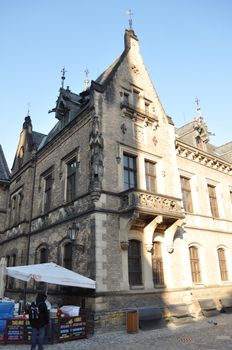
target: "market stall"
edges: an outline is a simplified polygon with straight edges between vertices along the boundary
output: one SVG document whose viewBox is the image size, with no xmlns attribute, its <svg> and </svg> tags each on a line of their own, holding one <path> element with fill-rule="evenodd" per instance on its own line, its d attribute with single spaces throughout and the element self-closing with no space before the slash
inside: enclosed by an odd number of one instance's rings
<svg viewBox="0 0 232 350">
<path fill-rule="evenodd" d="M 9 267 L 5 267 L 5 274 L 11 277 L 27 282 L 31 280 L 53 284 L 91 289 L 95 289 L 95 281 L 63 267 L 51 262 L 52 263 L 47 263 L 23 266 Z M 62 306 L 59 310 L 53 309 L 50 310 L 50 322 L 48 331 L 52 334 L 51 342 L 57 341 L 60 342 L 64 341 L 84 338 L 87 334 L 86 329 L 86 321 L 85 317 L 79 314 L 80 307 L 72 305 Z M 12 306 L 14 302 L 5 298 L 0 301 L 0 343 L 29 343 L 31 339 L 31 329 L 28 317 L 25 313 L 21 314 L 18 314 L 12 311 Z M 5 309 L 10 309 L 12 313 L 4 313 Z"/>
</svg>

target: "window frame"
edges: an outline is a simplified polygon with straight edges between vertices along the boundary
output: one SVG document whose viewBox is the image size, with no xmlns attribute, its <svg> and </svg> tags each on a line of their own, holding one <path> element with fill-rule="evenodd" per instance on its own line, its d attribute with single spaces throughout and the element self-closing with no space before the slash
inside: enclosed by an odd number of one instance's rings
<svg viewBox="0 0 232 350">
<path fill-rule="evenodd" d="M 14 253 L 8 254 L 6 257 L 7 263 L 7 267 L 12 267 L 16 266 L 17 255 L 14 251 Z M 14 289 L 15 283 L 15 279 L 12 277 L 7 276 L 6 283 L 6 288 L 9 289 Z"/>
<path fill-rule="evenodd" d="M 139 110 L 140 108 L 140 92 L 138 90 L 134 89 L 133 90 L 132 96 L 133 98 L 133 106 L 135 110 Z"/>
<path fill-rule="evenodd" d="M 163 262 L 162 249 L 162 243 L 158 241 L 154 241 L 156 242 L 153 242 L 153 247 L 152 262 L 153 280 L 154 286 L 163 286 L 165 285 L 164 276 Z"/>
<path fill-rule="evenodd" d="M 66 177 L 67 182 L 66 193 L 66 198 L 67 202 L 71 202 L 75 200 L 76 198 L 77 190 L 76 186 L 77 176 L 77 172 L 78 164 L 77 157 L 75 156 L 70 159 L 70 160 L 66 162 L 67 174 L 67 179 Z M 75 170 L 73 166 L 71 165 L 75 163 Z"/>
<path fill-rule="evenodd" d="M 137 188 L 137 156 L 135 155 L 124 152 L 123 155 L 123 168 L 124 186 L 124 190 L 134 189 Z M 130 160 L 132 160 L 133 165 L 131 168 L 130 164 Z M 132 180 L 131 176 L 133 177 L 133 181 L 134 185 L 133 185 L 131 180 Z M 125 164 L 125 159 L 127 159 L 127 164 Z M 127 182 L 125 181 L 127 178 Z M 126 175 L 127 173 L 127 177 Z"/>
<path fill-rule="evenodd" d="M 146 189 L 149 192 L 156 193 L 157 191 L 157 184 L 156 167 L 157 163 L 148 159 L 144 159 L 145 171 Z M 150 172 L 150 166 L 153 165 L 154 173 Z M 152 187 L 151 185 L 152 183 Z M 153 186 L 153 190 L 152 188 Z"/>
<path fill-rule="evenodd" d="M 215 186 L 211 184 L 207 183 L 208 194 L 209 198 L 210 208 L 212 217 L 217 218 L 219 218 L 219 214 L 218 207 L 216 191 L 216 186 Z"/>
<path fill-rule="evenodd" d="M 221 247 L 220 246 L 217 250 L 218 259 L 220 272 L 221 280 L 223 282 L 229 281 L 228 280 L 228 275 L 227 262 L 225 249 Z"/>
<path fill-rule="evenodd" d="M 128 252 L 128 280 L 130 287 L 141 286 L 143 285 L 142 278 L 142 261 L 141 246 L 141 242 L 138 240 L 134 239 L 130 239 L 129 241 Z"/>
<path fill-rule="evenodd" d="M 69 241 L 68 241 L 63 244 L 63 253 L 62 266 L 66 268 L 67 269 L 72 270 L 73 262 L 73 244 Z M 68 250 L 67 248 L 68 246 Z"/>
<path fill-rule="evenodd" d="M 191 185 L 191 179 L 185 176 L 181 175 L 180 174 L 180 179 L 182 196 L 183 206 L 185 211 L 189 213 L 193 213 L 193 207 Z"/>
<path fill-rule="evenodd" d="M 47 212 L 51 210 L 52 206 L 52 193 L 53 181 L 54 181 L 52 173 L 49 173 L 44 179 L 45 182 L 44 187 L 44 212 Z"/>
<path fill-rule="evenodd" d="M 191 269 L 192 282 L 195 284 L 199 284 L 202 283 L 201 269 L 199 253 L 199 249 L 197 246 L 193 245 L 192 244 L 189 248 L 190 267 Z"/>
</svg>

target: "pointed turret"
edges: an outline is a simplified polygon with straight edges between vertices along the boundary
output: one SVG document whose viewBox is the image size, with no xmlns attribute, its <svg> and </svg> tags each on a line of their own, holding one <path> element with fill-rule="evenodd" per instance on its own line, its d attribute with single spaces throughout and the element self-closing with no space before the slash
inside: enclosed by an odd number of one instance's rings
<svg viewBox="0 0 232 350">
<path fill-rule="evenodd" d="M 31 119 L 29 115 L 28 114 L 25 118 L 20 136 L 18 145 L 13 165 L 12 170 L 14 172 L 18 170 L 21 166 L 31 159 L 32 155 L 32 152 L 37 150 L 38 146 L 42 140 L 42 139 L 45 135 L 35 132 L 32 131 L 32 124 Z"/>
</svg>

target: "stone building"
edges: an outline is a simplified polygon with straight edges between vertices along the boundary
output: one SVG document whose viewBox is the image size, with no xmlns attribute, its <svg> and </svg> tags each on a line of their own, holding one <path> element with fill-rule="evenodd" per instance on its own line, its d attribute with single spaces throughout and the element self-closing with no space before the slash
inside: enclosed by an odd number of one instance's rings
<svg viewBox="0 0 232 350">
<path fill-rule="evenodd" d="M 229 296 L 231 292 L 232 272 L 231 264 L 232 242 L 232 142 L 218 148 L 209 143 L 210 134 L 202 117 L 199 113 L 193 122 L 176 129 L 172 120 L 166 113 L 150 78 L 140 53 L 139 40 L 132 29 L 125 31 L 123 52 L 86 90 L 78 94 L 62 86 L 55 107 L 51 110 L 58 122 L 47 136 L 33 131 L 30 115 L 25 118 L 10 178 L 7 171 L 6 185 L 1 192 L 1 203 L 5 203 L 1 216 L 0 257 L 5 256 L 9 266 L 31 264 L 52 261 L 96 280 L 96 292 L 75 288 L 65 288 L 49 285 L 48 291 L 51 301 L 80 304 L 94 316 L 94 331 L 125 327 L 125 309 L 132 307 L 156 305 L 164 310 L 168 305 L 183 304 L 194 306 L 202 298 L 216 298 Z M 19 281 L 8 279 L 6 291 L 8 296 L 22 296 L 24 285 Z M 38 286 L 28 282 L 27 289 L 28 296 L 34 294 Z M 72 230 L 74 237 L 68 235 Z"/>
</svg>

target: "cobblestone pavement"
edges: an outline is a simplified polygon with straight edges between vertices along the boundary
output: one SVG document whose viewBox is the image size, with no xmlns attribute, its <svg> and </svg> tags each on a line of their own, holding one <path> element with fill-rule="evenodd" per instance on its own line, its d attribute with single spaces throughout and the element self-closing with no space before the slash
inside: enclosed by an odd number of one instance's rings
<svg viewBox="0 0 232 350">
<path fill-rule="evenodd" d="M 74 349 L 83 350 L 112 350 L 125 350 L 129 349 L 138 350 L 149 350 L 153 349 L 172 350 L 226 350 L 232 349 L 232 314 L 220 314 L 219 316 L 213 317 L 206 321 L 206 319 L 189 324 L 180 326 L 172 326 L 165 328 L 146 331 L 138 330 L 140 331 L 134 334 L 129 334 L 125 331 L 108 333 L 99 335 L 95 335 L 89 338 L 76 341 L 72 341 L 51 345 L 46 345 L 44 350 L 76 350 Z M 1 345 L 0 349 L 5 350 L 30 350 L 30 345 Z M 210 321 L 217 322 L 217 326 L 210 322 Z"/>
</svg>

